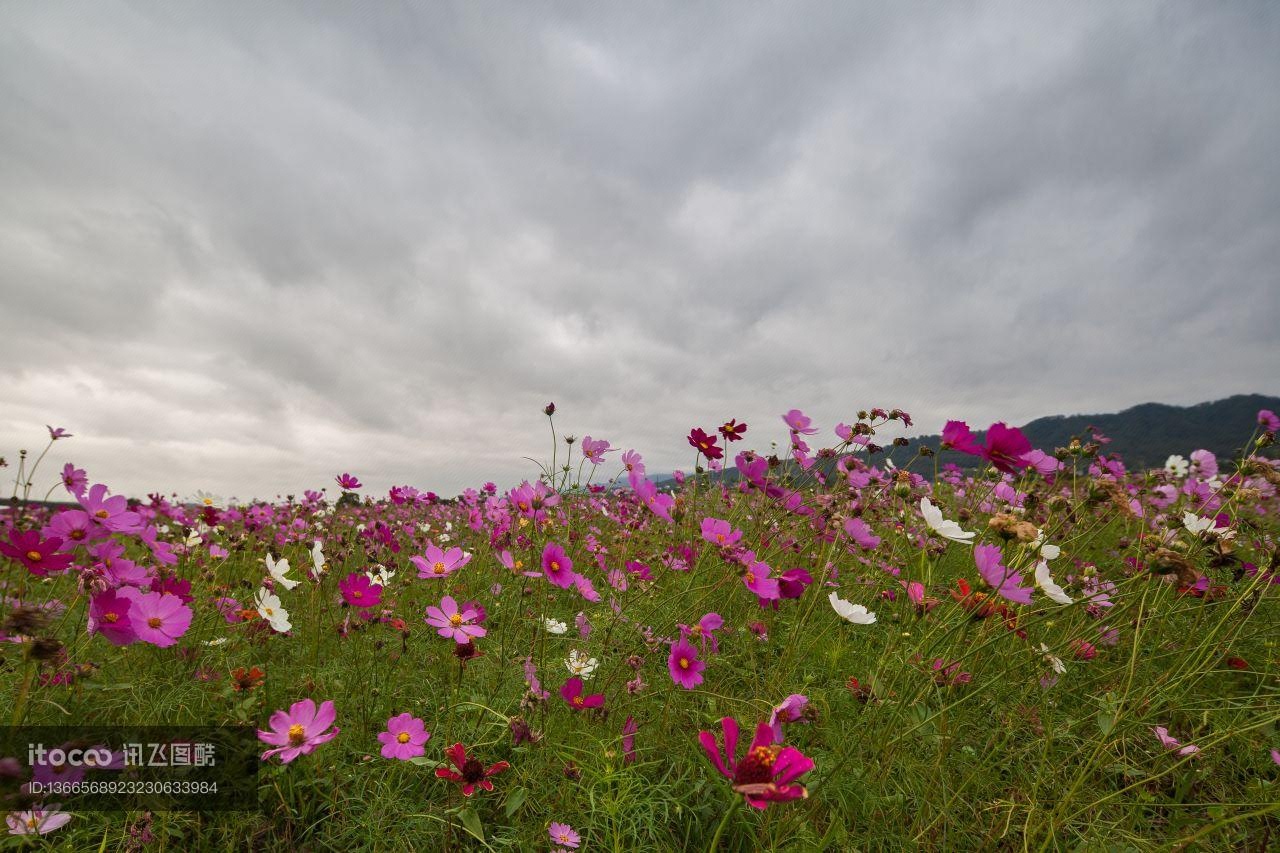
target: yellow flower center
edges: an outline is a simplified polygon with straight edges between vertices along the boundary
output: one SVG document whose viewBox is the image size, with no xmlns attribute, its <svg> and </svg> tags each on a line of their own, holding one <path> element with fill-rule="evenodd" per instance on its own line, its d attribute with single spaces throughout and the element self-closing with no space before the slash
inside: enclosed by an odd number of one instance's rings
<svg viewBox="0 0 1280 853">
<path fill-rule="evenodd" d="M 774 763 L 780 750 L 777 746 L 757 746 L 752 752 L 752 756 L 764 766 L 769 768 Z"/>
<path fill-rule="evenodd" d="M 681 669 L 686 669 L 690 666 L 690 662 L 688 658 L 682 657 L 679 661 L 679 665 Z"/>
<path fill-rule="evenodd" d="M 303 726 L 295 723 L 291 725 L 288 731 L 288 736 L 290 745 L 295 747 L 301 745 L 306 739 L 305 730 Z"/>
<path fill-rule="evenodd" d="M 147 623 L 152 629 L 159 629 L 163 623 L 161 619 L 155 616 L 148 618 Z"/>
<path fill-rule="evenodd" d="M 753 572 L 749 571 L 745 574 L 745 579 L 748 584 L 755 582 L 756 578 Z"/>
<path fill-rule="evenodd" d="M 104 509 L 96 511 L 95 516 L 101 519 L 105 519 L 109 517 L 109 513 Z"/>
<path fill-rule="evenodd" d="M 554 572 L 560 570 L 560 565 L 558 561 L 552 560 L 549 564 L 549 569 Z"/>
<path fill-rule="evenodd" d="M 29 550 L 26 555 L 28 560 L 33 562 L 37 562 L 41 560 L 43 556 L 40 551 L 34 550 Z"/>
<path fill-rule="evenodd" d="M 111 623 L 116 623 L 119 619 L 119 614 L 115 612 L 109 612 L 103 615 L 104 621 Z"/>
<path fill-rule="evenodd" d="M 583 698 L 580 696 L 575 696 L 572 701 L 574 705 L 582 706 L 583 702 Z"/>
<path fill-rule="evenodd" d="M 445 564 L 441 561 L 436 561 L 433 565 L 433 572 L 438 575 L 444 574 L 446 569 Z"/>
<path fill-rule="evenodd" d="M 402 744 L 410 742 L 410 736 L 408 732 L 401 732 L 396 737 L 397 741 Z"/>
<path fill-rule="evenodd" d="M 450 624 L 455 627 L 460 626 L 464 620 L 460 614 L 456 613 L 449 617 Z"/>
<path fill-rule="evenodd" d="M 726 538 L 723 533 L 717 533 L 716 536 L 717 541 L 721 544 L 725 543 Z"/>
</svg>

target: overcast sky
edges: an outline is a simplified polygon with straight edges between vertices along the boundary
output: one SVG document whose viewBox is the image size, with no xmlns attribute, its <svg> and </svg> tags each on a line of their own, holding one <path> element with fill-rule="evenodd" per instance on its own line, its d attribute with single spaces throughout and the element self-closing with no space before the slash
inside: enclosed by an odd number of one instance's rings
<svg viewBox="0 0 1280 853">
<path fill-rule="evenodd" d="M 556 401 L 558 428 L 641 450 L 655 471 L 690 465 L 689 428 L 746 419 L 756 448 L 786 437 L 778 414 L 799 406 L 825 429 L 869 406 L 903 407 L 930 433 L 949 418 L 1020 423 L 1045 414 L 1114 411 L 1146 400 L 1187 404 L 1243 392 L 1280 393 L 1280 5 L 1272 3 L 498 3 L 5 2 L 0 17 L 0 456 L 43 445 L 46 423 L 74 432 L 49 461 L 74 461 L 119 493 L 211 491 L 246 498 L 319 487 L 350 470 L 377 493 L 402 482 L 448 494 L 490 479 L 505 487 L 538 471 L 521 457 L 549 455 L 544 403 Z"/>
</svg>

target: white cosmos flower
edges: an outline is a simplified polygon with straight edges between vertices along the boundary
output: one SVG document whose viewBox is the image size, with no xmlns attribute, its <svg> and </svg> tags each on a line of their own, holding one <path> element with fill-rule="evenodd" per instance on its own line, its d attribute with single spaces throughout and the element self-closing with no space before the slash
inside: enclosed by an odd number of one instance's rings
<svg viewBox="0 0 1280 853">
<path fill-rule="evenodd" d="M 390 570 L 385 566 L 381 564 L 374 564 L 370 571 L 365 572 L 366 576 L 371 582 L 376 583 L 381 586 L 386 587 L 391 579 L 395 576 L 395 572 Z"/>
<path fill-rule="evenodd" d="M 317 579 L 324 573 L 326 566 L 326 558 L 322 551 L 322 541 L 316 540 L 311 551 L 314 573 Z"/>
<path fill-rule="evenodd" d="M 1191 512 L 1184 512 L 1183 523 L 1187 530 L 1197 535 L 1213 528 L 1217 522 L 1213 519 L 1207 518 L 1202 518 Z"/>
<path fill-rule="evenodd" d="M 1046 560 L 1040 560 L 1035 564 L 1034 577 L 1036 582 L 1050 599 L 1060 604 L 1067 605 L 1073 603 L 1073 599 L 1066 594 L 1062 587 L 1055 583 L 1049 573 L 1049 567 Z"/>
<path fill-rule="evenodd" d="M 274 631 L 284 633 L 292 629 L 288 612 L 282 607 L 280 599 L 275 595 L 269 592 L 264 588 L 260 588 L 255 599 L 257 610 L 261 617 L 268 621 Z"/>
<path fill-rule="evenodd" d="M 571 674 L 578 676 L 585 680 L 591 678 L 598 665 L 598 660 L 593 657 L 588 659 L 584 653 L 574 649 L 569 652 L 569 656 L 565 663 Z"/>
<path fill-rule="evenodd" d="M 933 505 L 926 496 L 920 500 L 920 510 L 928 526 L 942 537 L 969 545 L 976 533 L 964 531 L 957 522 L 943 519 L 942 510 Z"/>
<path fill-rule="evenodd" d="M 829 596 L 829 600 L 833 608 L 838 615 L 851 623 L 863 625 L 871 624 L 876 622 L 876 615 L 864 606 L 841 599 L 836 592 L 832 591 Z"/>
<path fill-rule="evenodd" d="M 1058 674 L 1064 674 L 1067 668 L 1061 659 L 1051 654 L 1048 646 L 1042 643 L 1040 643 L 1040 650 L 1043 655 L 1045 660 L 1049 663 L 1054 672 Z"/>
<path fill-rule="evenodd" d="M 1164 465 L 1164 469 L 1170 474 L 1179 478 L 1185 477 L 1189 471 L 1189 463 L 1187 459 L 1180 455 L 1175 454 L 1168 457 Z"/>
<path fill-rule="evenodd" d="M 275 560 L 269 552 L 265 557 L 266 566 L 270 575 L 285 588 L 291 590 L 301 582 L 285 577 L 290 569 L 288 560 L 283 558 L 278 561 Z"/>
<path fill-rule="evenodd" d="M 559 635 L 565 634 L 568 629 L 567 623 L 551 618 L 544 619 L 545 628 L 548 633 Z"/>
<path fill-rule="evenodd" d="M 224 500 L 219 496 L 202 490 L 198 490 L 193 498 L 193 502 L 202 507 L 211 507 L 217 509 L 224 507 Z"/>
<path fill-rule="evenodd" d="M 1058 558 L 1061 554 L 1061 550 L 1059 546 L 1045 542 L 1045 535 L 1042 531 L 1038 533 L 1037 537 L 1031 544 L 1033 549 L 1038 551 L 1042 559 L 1047 560 L 1052 560 Z"/>
</svg>

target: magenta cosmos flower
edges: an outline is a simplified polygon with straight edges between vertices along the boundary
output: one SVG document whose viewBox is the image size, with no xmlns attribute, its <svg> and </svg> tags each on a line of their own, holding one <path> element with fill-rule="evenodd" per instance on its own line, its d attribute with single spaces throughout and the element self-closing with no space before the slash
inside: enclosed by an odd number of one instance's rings
<svg viewBox="0 0 1280 853">
<path fill-rule="evenodd" d="M 333 739 L 341 730 L 335 725 L 336 713 L 333 701 L 326 700 L 317 708 L 313 700 L 309 698 L 294 703 L 287 713 L 282 710 L 275 711 L 269 721 L 271 731 L 258 730 L 258 740 L 276 747 L 261 754 L 262 761 L 278 754 L 283 763 L 289 763 L 300 755 L 311 753 L 316 747 Z"/>
<path fill-rule="evenodd" d="M 339 583 L 339 589 L 347 603 L 352 607 L 369 608 L 379 605 L 381 601 L 382 586 L 373 582 L 365 574 L 353 572 Z"/>
<path fill-rule="evenodd" d="M 541 563 L 544 572 L 548 580 L 553 584 L 561 588 L 567 588 L 573 584 L 575 579 L 574 564 L 562 547 L 553 542 L 548 542 L 542 554 Z"/>
<path fill-rule="evenodd" d="M 29 810 L 13 812 L 6 816 L 6 824 L 11 835 L 42 835 L 53 831 L 67 824 L 73 818 L 70 813 L 58 811 L 56 807 L 49 809 L 38 806 Z"/>
<path fill-rule="evenodd" d="M 64 540 L 56 536 L 42 541 L 39 531 L 21 531 L 16 529 L 9 530 L 9 543 L 0 542 L 0 552 L 24 565 L 31 573 L 42 577 L 54 572 L 60 572 L 69 567 L 74 558 L 71 554 L 58 554 Z"/>
<path fill-rule="evenodd" d="M 734 790 L 744 795 L 748 804 L 757 809 L 765 809 L 772 802 L 781 802 L 807 797 L 807 791 L 803 785 L 795 784 L 796 779 L 814 768 L 814 762 L 793 747 L 783 746 L 774 742 L 772 728 L 766 723 L 760 723 L 748 750 L 741 760 L 736 759 L 739 726 L 733 718 L 725 717 L 720 720 L 723 736 L 723 754 L 714 736 L 708 731 L 699 732 L 699 741 L 713 764 L 720 773 L 732 781 Z"/>
<path fill-rule="evenodd" d="M 116 590 L 108 590 L 93 596 L 90 602 L 88 618 L 88 635 L 101 634 L 111 643 L 118 646 L 129 645 L 137 639 L 130 617 L 130 610 L 132 599 Z"/>
<path fill-rule="evenodd" d="M 441 578 L 446 577 L 466 565 L 471 560 L 472 555 L 465 552 L 459 547 L 454 547 L 446 551 L 429 542 L 424 552 L 425 556 L 412 556 L 409 561 L 418 567 L 418 578 Z"/>
<path fill-rule="evenodd" d="M 486 768 L 479 760 L 467 756 L 465 747 L 459 742 L 445 749 L 445 753 L 457 771 L 445 767 L 439 768 L 435 771 L 437 777 L 452 780 L 460 785 L 463 796 L 470 797 L 478 786 L 487 791 L 493 791 L 493 785 L 489 778 L 510 768 L 509 762 L 500 761 Z"/>
<path fill-rule="evenodd" d="M 688 443 L 709 460 L 714 460 L 722 458 L 723 452 L 717 445 L 716 437 L 708 434 L 700 428 L 693 428 L 688 437 Z"/>
<path fill-rule="evenodd" d="M 581 449 L 585 458 L 594 465 L 600 465 L 604 460 L 604 454 L 612 451 L 610 444 L 607 440 L 593 440 L 589 435 L 585 435 L 581 442 Z"/>
<path fill-rule="evenodd" d="M 560 694 L 567 704 L 576 710 L 602 707 L 604 703 L 604 694 L 582 695 L 584 686 L 581 678 L 576 676 L 567 680 L 560 690 Z"/>
<path fill-rule="evenodd" d="M 192 611 L 178 596 L 167 593 L 155 592 L 143 593 L 122 588 L 121 593 L 130 598 L 129 617 L 130 626 L 138 639 L 162 648 L 172 646 L 189 628 L 192 618 Z"/>
<path fill-rule="evenodd" d="M 549 836 L 552 843 L 567 848 L 575 848 L 579 847 L 581 839 L 579 834 L 570 825 L 556 822 L 551 822 L 549 829 Z"/>
<path fill-rule="evenodd" d="M 141 517 L 135 512 L 128 511 L 128 500 L 123 496 L 107 497 L 108 487 L 103 484 L 94 484 L 85 495 L 78 496 L 79 501 L 94 523 L 103 529 L 113 532 L 132 533 L 142 526 Z"/>
<path fill-rule="evenodd" d="M 1005 599 L 1018 604 L 1031 604 L 1033 588 L 1022 586 L 1023 580 L 1021 574 L 1005 567 L 1002 563 L 1001 548 L 993 545 L 977 545 L 974 550 L 975 562 L 982 579 Z"/>
<path fill-rule="evenodd" d="M 335 482 L 345 491 L 353 491 L 361 488 L 362 484 L 356 477 L 347 473 L 343 473 L 335 478 Z"/>
<path fill-rule="evenodd" d="M 692 689 L 703 682 L 702 671 L 706 668 L 706 663 L 698 659 L 698 650 L 682 636 L 680 640 L 673 644 L 669 655 L 668 662 L 669 673 L 674 683 L 685 689 Z"/>
<path fill-rule="evenodd" d="M 737 423 L 735 418 L 721 425 L 718 429 L 721 436 L 725 439 L 726 443 L 741 440 L 748 428 L 747 424 L 743 423 Z"/>
<path fill-rule="evenodd" d="M 454 639 L 458 644 L 465 644 L 476 638 L 486 636 L 487 630 L 475 623 L 479 614 L 472 608 L 461 610 L 453 597 L 446 595 L 441 600 L 440 607 L 427 606 L 425 622 L 438 629 L 437 633 L 442 637 Z"/>
<path fill-rule="evenodd" d="M 425 729 L 424 721 L 407 712 L 388 718 L 386 730 L 378 734 L 378 740 L 383 744 L 381 754 L 384 758 L 403 760 L 421 756 L 426 752 L 424 746 L 431 736 Z"/>
</svg>

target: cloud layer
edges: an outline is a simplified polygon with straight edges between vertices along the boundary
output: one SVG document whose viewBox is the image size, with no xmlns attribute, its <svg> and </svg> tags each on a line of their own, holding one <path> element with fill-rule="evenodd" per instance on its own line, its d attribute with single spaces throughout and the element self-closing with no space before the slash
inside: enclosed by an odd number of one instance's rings
<svg viewBox="0 0 1280 853">
<path fill-rule="evenodd" d="M 642 450 L 655 470 L 689 465 L 688 428 L 745 418 L 758 448 L 786 434 L 777 414 L 800 406 L 826 428 L 870 405 L 907 408 L 926 432 L 950 417 L 1021 422 L 1043 414 L 1111 410 L 1147 400 L 1188 403 L 1245 391 L 1280 392 L 1280 100 L 1280 12 L 1273 4 L 590 4 L 265 4 L 45 4 L 10 4 L 0 45 L 0 454 L 38 445 L 46 422 L 77 433 L 57 449 L 120 492 L 211 490 L 240 497 L 302 491 L 349 469 L 376 491 L 403 482 L 449 494 L 489 478 L 506 485 L 537 471 L 520 457 L 549 455 L 542 405 L 554 399 L 560 428 Z"/>
</svg>

